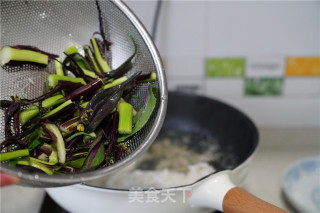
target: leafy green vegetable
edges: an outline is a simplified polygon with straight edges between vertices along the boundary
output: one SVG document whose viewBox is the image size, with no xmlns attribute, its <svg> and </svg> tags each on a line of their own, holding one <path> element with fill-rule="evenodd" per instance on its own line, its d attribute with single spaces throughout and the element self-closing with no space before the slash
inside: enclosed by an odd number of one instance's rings
<svg viewBox="0 0 320 213">
<path fill-rule="evenodd" d="M 39 145 L 42 144 L 42 143 L 39 137 L 40 137 L 40 135 L 44 133 L 44 131 L 42 127 L 41 127 L 37 129 L 31 133 L 27 136 L 25 137 L 27 138 L 31 141 L 28 145 L 28 150 L 30 151 L 35 148 Z"/>
<path fill-rule="evenodd" d="M 43 130 L 41 127 L 37 129 L 32 132 L 28 135 L 25 137 L 28 139 L 31 141 L 32 141 L 38 137 L 40 134 L 42 130 L 43 132 Z"/>
<path fill-rule="evenodd" d="M 81 158 L 67 162 L 66 164 L 69 166 L 76 168 L 81 168 L 84 163 L 84 162 L 86 158 L 87 157 L 82 157 L 84 158 Z M 73 156 L 84 154 L 85 153 L 78 153 L 74 155 Z"/>
<path fill-rule="evenodd" d="M 49 158 L 49 163 L 53 164 L 53 165 L 57 163 L 58 163 L 58 154 L 56 150 L 53 150 L 50 155 Z"/>
<path fill-rule="evenodd" d="M 104 160 L 105 156 L 105 149 L 103 143 L 101 143 L 97 151 L 95 153 L 95 148 L 92 149 L 90 153 L 86 158 L 83 164 L 82 169 L 83 170 L 89 168 L 95 168 L 101 164 Z"/>
<path fill-rule="evenodd" d="M 45 90 L 44 88 L 43 94 L 47 93 L 52 87 L 50 86 L 48 81 L 45 81 L 44 86 L 45 84 Z"/>
<path fill-rule="evenodd" d="M 13 167 L 16 167 L 17 163 L 20 159 L 21 158 L 17 158 L 9 160 L 9 165 Z"/>
<path fill-rule="evenodd" d="M 30 151 L 35 148 L 42 143 L 39 139 L 40 138 L 38 138 L 34 139 L 31 143 L 29 143 L 28 147 L 29 151 Z"/>
</svg>

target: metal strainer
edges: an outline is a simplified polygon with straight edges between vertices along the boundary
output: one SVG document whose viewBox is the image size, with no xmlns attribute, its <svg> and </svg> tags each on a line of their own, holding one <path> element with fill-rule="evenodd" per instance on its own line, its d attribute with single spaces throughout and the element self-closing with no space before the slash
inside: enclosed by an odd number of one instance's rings
<svg viewBox="0 0 320 213">
<path fill-rule="evenodd" d="M 127 35 L 128 32 L 132 34 L 138 46 L 138 49 L 133 68 L 129 74 L 139 71 L 143 73 L 156 72 L 159 79 L 152 85 L 158 88 L 156 96 L 158 101 L 155 111 L 144 128 L 138 132 L 135 136 L 125 143 L 132 152 L 120 161 L 109 167 L 88 172 L 76 173 L 69 175 L 48 175 L 11 167 L 5 163 L 1 164 L 1 170 L 5 172 L 22 178 L 21 184 L 29 186 L 46 187 L 69 185 L 95 179 L 110 173 L 132 162 L 148 148 L 156 137 L 163 123 L 167 104 L 167 90 L 164 70 L 157 50 L 145 29 L 137 18 L 123 2 L 117 1 L 100 1 L 106 36 L 112 43 L 109 63 L 112 68 L 116 68 L 132 55 L 134 48 L 130 39 Z M 15 45 L 19 44 L 36 46 L 42 50 L 63 56 L 63 52 L 68 46 L 75 45 L 80 49 L 84 44 L 88 44 L 94 32 L 99 31 L 98 14 L 94 0 L 78 1 L 1 1 L 1 45 Z M 50 63 L 48 67 L 42 68 L 31 65 L 24 65 L 20 67 L 1 67 L 0 74 L 0 99 L 10 100 L 10 96 L 16 94 L 24 98 L 33 98 L 40 95 L 47 75 L 54 71 L 54 63 Z M 131 103 L 137 108 L 141 107 L 145 100 L 148 86 L 145 84 L 138 87 L 135 92 L 140 98 Z M 2 112 L 0 123 L 1 127 L 0 141 L 4 141 L 4 117 Z"/>
</svg>

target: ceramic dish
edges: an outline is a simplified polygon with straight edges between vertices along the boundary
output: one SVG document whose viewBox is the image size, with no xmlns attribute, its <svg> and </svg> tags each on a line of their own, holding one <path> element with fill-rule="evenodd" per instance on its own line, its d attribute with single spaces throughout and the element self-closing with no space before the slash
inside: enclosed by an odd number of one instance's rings
<svg viewBox="0 0 320 213">
<path fill-rule="evenodd" d="M 286 196 L 293 206 L 300 212 L 320 212 L 320 156 L 316 156 L 299 160 L 295 162 L 286 169 L 283 179 L 283 189 Z"/>
</svg>

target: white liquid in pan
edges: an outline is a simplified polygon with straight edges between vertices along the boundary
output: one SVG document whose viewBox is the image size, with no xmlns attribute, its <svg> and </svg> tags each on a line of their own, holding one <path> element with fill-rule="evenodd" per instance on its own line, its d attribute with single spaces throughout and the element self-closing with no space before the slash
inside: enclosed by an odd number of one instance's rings
<svg viewBox="0 0 320 213">
<path fill-rule="evenodd" d="M 218 145 L 205 146 L 208 148 L 201 151 L 197 150 L 197 152 L 190 148 L 190 143 L 206 143 L 203 141 L 195 141 L 191 137 L 184 135 L 184 136 L 170 140 L 166 138 L 155 142 L 147 152 L 135 163 L 133 165 L 111 175 L 89 184 L 110 188 L 123 189 L 141 188 L 139 189 L 150 189 L 150 187 L 159 188 L 165 188 L 185 185 L 193 183 L 207 175 L 212 173 L 216 170 L 207 163 L 213 161 L 219 156 Z"/>
<path fill-rule="evenodd" d="M 188 170 L 186 173 L 182 172 L 179 172 L 167 169 L 157 170 L 144 170 L 134 169 L 130 171 L 121 172 L 113 175 L 105 181 L 105 185 L 107 188 L 130 189 L 148 189 L 153 188 L 157 189 L 166 188 L 185 185 L 192 183 L 213 172 L 214 172 L 214 168 L 207 163 L 203 162 L 188 166 Z"/>
</svg>

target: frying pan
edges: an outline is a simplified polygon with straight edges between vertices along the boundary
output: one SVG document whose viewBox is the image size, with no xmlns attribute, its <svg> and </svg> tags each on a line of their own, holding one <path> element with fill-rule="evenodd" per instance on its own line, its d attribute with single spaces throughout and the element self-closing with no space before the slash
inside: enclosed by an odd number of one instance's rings
<svg viewBox="0 0 320 213">
<path fill-rule="evenodd" d="M 177 135 L 181 138 L 187 134 L 192 135 L 192 142 L 188 148 L 200 153 L 213 146 L 220 147 L 211 155 L 219 155 L 213 161 L 209 162 L 217 171 L 202 178 L 194 183 L 163 189 L 155 189 L 153 192 L 159 196 L 170 193 L 172 200 L 162 202 L 161 198 L 156 202 L 149 202 L 142 200 L 135 202 L 129 202 L 133 195 L 148 196 L 149 190 L 116 189 L 99 187 L 87 183 L 73 186 L 47 189 L 48 194 L 59 204 L 68 211 L 73 212 L 174 212 L 207 212 L 213 209 L 228 212 L 284 212 L 284 211 L 255 197 L 239 187 L 235 187 L 235 184 L 241 184 L 245 177 L 249 164 L 252 159 L 258 144 L 258 132 L 256 127 L 252 121 L 240 111 L 222 102 L 204 97 L 176 92 L 170 92 L 166 117 L 158 138 L 155 142 L 160 141 L 164 138 L 168 138 L 183 143 L 171 135 Z M 172 134 L 173 131 L 178 134 Z"/>
</svg>

